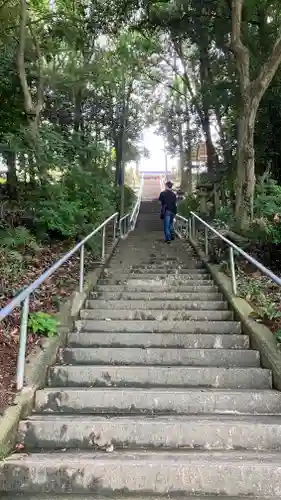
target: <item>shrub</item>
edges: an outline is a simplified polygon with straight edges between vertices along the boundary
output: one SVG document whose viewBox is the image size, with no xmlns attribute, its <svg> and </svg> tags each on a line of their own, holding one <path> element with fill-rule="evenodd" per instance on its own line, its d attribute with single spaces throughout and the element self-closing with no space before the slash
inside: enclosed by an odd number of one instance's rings
<svg viewBox="0 0 281 500">
<path fill-rule="evenodd" d="M 265 181 L 258 183 L 256 189 L 256 193 L 254 205 L 255 219 L 252 224 L 248 234 L 258 241 L 270 243 L 281 243 L 281 221 L 274 223 L 274 216 L 281 212 L 281 187 L 272 179 L 270 178 Z"/>
<path fill-rule="evenodd" d="M 28 326 L 32 333 L 42 335 L 48 337 L 52 337 L 58 334 L 57 333 L 58 321 L 54 317 L 49 314 L 42 312 L 34 312 L 29 315 Z"/>
<path fill-rule="evenodd" d="M 124 212 L 127 213 L 131 210 L 136 200 L 136 195 L 133 189 L 125 184 L 124 189 Z M 120 187 L 116 187 L 115 198 L 115 205 L 117 210 L 121 209 L 120 208 Z"/>
<path fill-rule="evenodd" d="M 38 203 L 37 211 L 37 215 L 40 227 L 44 228 L 48 232 L 54 232 L 58 233 L 64 237 L 75 237 L 79 232 L 85 221 L 87 213 L 85 209 L 81 205 L 81 201 L 71 201 L 62 197 L 57 200 L 43 200 Z"/>
<path fill-rule="evenodd" d="M 29 250 L 38 251 L 39 247 L 34 236 L 30 233 L 28 229 L 22 226 L 14 228 L 10 228 L 0 232 L 0 246 L 8 251 L 9 249 L 23 252 Z"/>
<path fill-rule="evenodd" d="M 33 194 L 27 205 L 28 210 L 33 212 L 36 222 L 37 231 L 64 238 L 79 238 L 89 233 L 92 229 L 115 211 L 116 201 L 116 189 L 114 185 L 112 176 L 103 170 L 82 170 L 80 167 L 76 166 L 57 182 L 50 182 L 38 187 Z"/>
<path fill-rule="evenodd" d="M 184 200 L 180 201 L 179 206 L 178 204 L 179 214 L 185 217 L 189 217 L 191 211 L 196 212 L 198 211 L 199 207 L 199 201 L 198 197 L 194 194 L 191 194 L 186 196 Z"/>
<path fill-rule="evenodd" d="M 233 212 L 232 207 L 228 206 L 224 206 L 226 207 L 221 207 L 217 212 L 215 216 L 216 219 L 228 225 L 233 219 Z"/>
<path fill-rule="evenodd" d="M 275 180 L 270 178 L 263 182 L 257 184 L 256 189 L 256 193 L 254 205 L 254 209 L 256 217 L 262 217 L 272 221 L 275 214 L 281 212 L 281 186 L 279 186 Z"/>
</svg>

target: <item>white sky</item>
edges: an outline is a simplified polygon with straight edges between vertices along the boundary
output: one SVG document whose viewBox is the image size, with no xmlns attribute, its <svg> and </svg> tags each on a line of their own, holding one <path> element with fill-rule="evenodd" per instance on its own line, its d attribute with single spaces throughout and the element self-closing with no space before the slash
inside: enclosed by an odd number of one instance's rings
<svg viewBox="0 0 281 500">
<path fill-rule="evenodd" d="M 150 127 L 143 130 L 143 144 L 145 148 L 149 151 L 150 157 L 148 158 L 142 158 L 140 164 L 140 171 L 161 171 L 165 170 L 165 163 L 164 142 L 164 138 L 156 134 L 156 130 L 154 127 Z M 178 166 L 179 158 L 167 155 L 167 166 L 169 171 Z M 214 143 L 216 146 L 219 137 L 215 122 L 211 123 L 211 132 Z"/>
<path fill-rule="evenodd" d="M 161 171 L 165 170 L 165 163 L 164 144 L 163 137 L 156 135 L 155 130 L 153 127 L 144 130 L 143 135 L 143 139 L 144 147 L 149 151 L 150 157 L 148 158 L 142 158 L 140 164 L 140 171 Z M 168 156 L 168 171 L 177 164 L 177 158 L 174 159 Z"/>
</svg>

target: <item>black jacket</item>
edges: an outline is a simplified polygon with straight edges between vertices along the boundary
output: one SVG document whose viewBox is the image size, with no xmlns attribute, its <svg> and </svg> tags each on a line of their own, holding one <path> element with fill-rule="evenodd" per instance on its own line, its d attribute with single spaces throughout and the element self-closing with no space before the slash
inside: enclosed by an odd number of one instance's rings
<svg viewBox="0 0 281 500">
<path fill-rule="evenodd" d="M 166 190 L 162 192 L 161 192 L 159 197 L 159 201 L 160 201 L 162 206 L 162 210 L 164 211 L 168 210 L 174 214 L 177 214 L 177 198 L 175 193 L 171 190 Z"/>
</svg>

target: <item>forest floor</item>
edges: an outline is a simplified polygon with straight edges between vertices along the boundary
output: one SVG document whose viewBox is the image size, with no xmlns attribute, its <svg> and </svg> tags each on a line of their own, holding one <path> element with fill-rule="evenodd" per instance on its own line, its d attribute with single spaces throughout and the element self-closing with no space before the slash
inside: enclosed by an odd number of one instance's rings
<svg viewBox="0 0 281 500">
<path fill-rule="evenodd" d="M 252 306 L 256 310 L 256 315 L 255 319 L 262 322 L 271 329 L 274 335 L 281 335 L 281 290 L 280 286 L 273 283 L 271 279 L 266 277 L 256 268 L 245 262 L 239 264 L 238 269 L 238 287 L 239 295 L 244 297 Z M 248 253 L 278 276 L 281 276 L 281 245 L 272 245 L 252 244 L 247 249 Z"/>
<path fill-rule="evenodd" d="M 16 390 L 15 383 L 15 378 L 19 341 L 20 309 L 16 309 L 13 313 L 0 323 L 0 416 L 8 405 L 12 404 Z M 13 297 L 37 278 L 48 268 L 66 253 L 73 246 L 73 242 L 64 242 L 46 246 L 38 251 L 35 256 L 31 257 L 26 254 L 21 271 L 17 276 L 16 291 L 15 289 L 14 276 L 10 273 L 1 276 L 0 301 L 0 308 L 4 307 Z M 79 269 L 80 261 L 78 252 L 51 277 L 44 282 L 36 293 L 32 295 L 30 302 L 30 312 L 45 312 L 51 314 L 58 312 L 59 302 L 63 299 L 67 299 L 77 286 L 79 278 Z M 91 251 L 85 249 L 85 272 L 92 270 L 98 265 Z M 43 337 L 30 333 L 29 332 L 27 344 L 27 355 L 36 345 L 40 345 Z"/>
</svg>

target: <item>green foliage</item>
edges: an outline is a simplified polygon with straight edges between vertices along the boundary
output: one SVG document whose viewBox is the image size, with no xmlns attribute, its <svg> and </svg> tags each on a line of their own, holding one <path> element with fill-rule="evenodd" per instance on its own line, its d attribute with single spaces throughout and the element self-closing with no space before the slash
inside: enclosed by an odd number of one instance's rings
<svg viewBox="0 0 281 500">
<path fill-rule="evenodd" d="M 82 207 L 82 203 L 77 200 L 70 200 L 64 197 L 60 197 L 57 201 L 45 199 L 39 201 L 37 208 L 37 218 L 39 226 L 47 232 L 54 232 L 64 237 L 76 237 L 80 231 L 83 224 L 85 214 Z"/>
<path fill-rule="evenodd" d="M 134 190 L 129 186 L 125 185 L 124 188 L 124 212 L 127 213 L 132 209 L 133 205 L 136 200 L 136 196 Z M 118 210 L 119 210 L 120 204 L 120 189 L 119 186 L 116 190 L 115 199 L 115 205 L 117 209 Z"/>
<path fill-rule="evenodd" d="M 233 220 L 233 211 L 231 207 L 229 206 L 224 206 L 226 207 L 221 207 L 217 212 L 215 216 L 215 218 L 223 223 L 228 224 Z"/>
<path fill-rule="evenodd" d="M 255 217 L 251 224 L 247 230 L 247 236 L 256 242 L 267 243 L 281 243 L 281 217 L 279 221 L 274 222 L 274 215 L 281 213 L 281 188 L 276 181 L 270 178 L 265 181 L 257 183 L 254 204 L 254 209 Z"/>
<path fill-rule="evenodd" d="M 259 318 L 262 320 L 273 320 L 281 317 L 281 312 L 279 309 L 279 303 L 274 299 L 271 296 L 267 291 L 267 282 L 262 279 L 254 279 L 249 276 L 243 274 L 239 276 L 237 282 L 238 286 L 239 294 L 252 304 L 255 310 L 254 316 Z"/>
<path fill-rule="evenodd" d="M 281 345 L 281 329 L 278 329 L 275 333 L 275 337 L 276 341 L 279 346 Z"/>
<path fill-rule="evenodd" d="M 199 202 L 200 204 L 198 197 L 194 194 L 190 194 L 192 195 L 187 195 L 184 200 L 180 201 L 179 205 L 178 206 L 179 214 L 185 217 L 189 217 L 191 211 L 196 212 L 198 212 L 199 206 Z"/>
<path fill-rule="evenodd" d="M 23 267 L 23 256 L 19 251 L 13 250 L 7 247 L 0 247 L 0 267 L 1 271 L 0 280 L 0 290 L 4 290 L 7 289 L 5 278 L 9 277 L 10 282 L 17 283 L 18 277 L 22 273 Z"/>
<path fill-rule="evenodd" d="M 57 335 L 58 321 L 54 317 L 49 314 L 42 312 L 34 312 L 29 315 L 28 327 L 33 334 L 37 334 L 48 337 L 53 337 Z"/>
<path fill-rule="evenodd" d="M 275 214 L 281 212 L 281 186 L 278 185 L 276 181 L 271 178 L 263 182 L 258 183 L 256 187 L 256 192 L 254 209 L 257 217 L 263 217 L 267 219 L 272 221 Z"/>
<path fill-rule="evenodd" d="M 10 228 L 6 230 L 1 231 L 0 236 L 0 246 L 8 252 L 10 250 L 15 250 L 23 252 L 27 250 L 38 251 L 39 247 L 34 236 L 32 235 L 26 227 L 21 226 L 14 228 Z"/>
<path fill-rule="evenodd" d="M 41 231 L 52 234 L 54 233 L 63 237 L 79 238 L 89 233 L 97 225 L 114 212 L 116 206 L 117 196 L 117 192 L 110 174 L 106 172 L 91 170 L 93 171 L 84 170 L 76 167 L 68 171 L 58 182 L 46 182 L 33 191 L 32 196 L 28 194 L 28 199 L 26 203 L 26 207 L 28 211 L 33 211 L 36 218 L 36 225 Z M 131 192 L 126 189 L 126 193 Z"/>
</svg>

